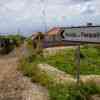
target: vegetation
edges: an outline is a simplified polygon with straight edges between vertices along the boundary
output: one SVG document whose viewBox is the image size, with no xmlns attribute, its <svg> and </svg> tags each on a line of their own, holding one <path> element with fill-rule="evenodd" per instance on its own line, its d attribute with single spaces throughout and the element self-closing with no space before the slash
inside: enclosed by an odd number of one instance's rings
<svg viewBox="0 0 100 100">
<path fill-rule="evenodd" d="M 84 46 L 82 47 L 81 48 L 81 52 L 80 56 L 81 58 L 80 69 L 80 73 L 83 74 L 96 74 L 100 75 L 100 48 L 98 47 L 89 46 L 89 47 Z M 72 49 L 67 49 L 53 55 L 49 56 L 48 55 L 44 61 L 49 64 L 61 70 L 66 72 L 67 73 L 72 74 L 74 75 L 76 71 L 75 58 L 76 60 L 75 55 L 75 50 L 71 48 Z"/>
<path fill-rule="evenodd" d="M 75 50 L 74 48 L 70 48 L 66 49 L 60 51 L 55 54 L 46 56 L 46 57 L 41 56 L 38 58 L 34 58 L 37 56 L 39 56 L 38 53 L 34 52 L 34 50 L 31 45 L 32 43 L 31 41 L 29 42 L 30 46 L 29 44 L 30 48 L 30 53 L 31 51 L 29 59 L 33 61 L 32 62 L 46 63 L 55 67 L 67 73 L 68 74 L 76 75 L 74 74 L 76 74 L 76 70 L 75 59 L 76 61 L 75 54 Z M 87 75 L 91 74 L 100 75 L 100 45 L 85 45 L 81 47 L 81 51 L 80 56 L 81 59 L 80 64 L 80 73 L 84 75 L 84 74 Z M 33 54 L 33 58 L 32 56 Z"/>
<path fill-rule="evenodd" d="M 82 84 L 78 85 L 74 84 L 68 85 L 56 84 L 50 87 L 49 88 L 49 92 L 51 100 L 91 100 L 91 95 L 99 94 L 100 92 L 100 86 L 98 86 L 94 83 L 93 82 L 91 83 L 92 82 L 85 84 L 80 83 Z"/>
<path fill-rule="evenodd" d="M 24 37 L 17 34 L 18 35 L 10 35 L 4 36 L 0 36 L 0 42 L 2 42 L 3 43 L 0 50 L 0 54 L 8 54 L 10 52 L 16 47 L 20 46 L 20 45 L 23 41 L 25 38 Z"/>
<path fill-rule="evenodd" d="M 7 38 L 13 41 L 13 44 L 16 46 L 20 46 L 21 43 L 23 43 L 23 41 L 25 38 L 25 37 L 18 34 L 14 35 L 9 35 L 5 38 Z"/>
<path fill-rule="evenodd" d="M 31 62 L 31 60 L 28 60 L 31 58 L 24 58 L 20 60 L 19 67 L 21 71 L 22 71 L 25 76 L 31 77 L 31 79 L 33 82 L 37 82 L 43 85 L 48 87 L 49 84 L 53 82 L 53 78 L 51 76 L 47 76 L 49 75 L 45 72 L 39 69 L 37 65 L 38 62 L 37 61 L 35 62 Z"/>
<path fill-rule="evenodd" d="M 30 77 L 33 82 L 36 82 L 44 86 L 48 89 L 49 93 L 50 100 L 91 100 L 91 95 L 100 94 L 100 86 L 95 84 L 96 83 L 91 82 L 91 81 L 87 83 L 80 83 L 79 85 L 71 83 L 72 84 L 60 84 L 59 82 L 59 84 L 55 82 L 53 77 L 50 76 L 45 72 L 39 69 L 40 68 L 36 65 L 40 62 L 38 61 L 35 62 L 35 59 L 33 64 L 32 60 L 27 60 L 30 58 L 25 58 L 21 60 L 20 61 L 20 69 L 23 73 L 25 75 L 29 77 Z M 41 58 L 40 61 L 42 61 Z"/>
<path fill-rule="evenodd" d="M 53 77 L 50 76 L 45 72 L 38 68 L 37 64 L 42 63 L 47 63 L 52 65 L 61 70 L 66 72 L 70 74 L 75 74 L 75 70 L 74 57 L 75 53 L 74 49 L 67 49 L 63 50 L 63 51 L 51 56 L 47 56 L 46 58 L 40 55 L 38 55 L 32 52 L 32 47 L 31 49 L 30 47 L 29 52 L 31 51 L 30 55 L 27 57 L 23 57 L 23 59 L 20 59 L 20 64 L 19 62 L 20 69 L 23 73 L 25 75 L 31 78 L 33 82 L 37 82 L 42 85 L 48 88 L 50 99 L 51 100 L 91 100 L 91 95 L 100 94 L 100 86 L 99 86 L 92 82 L 89 82 L 85 84 L 81 83 L 79 85 L 75 84 L 59 84 L 55 82 Z M 81 47 L 81 55 L 80 53 L 81 59 L 81 74 L 100 74 L 100 67 L 99 69 L 100 63 L 100 48 L 95 48 L 91 46 L 90 47 L 86 46 L 85 47 Z M 94 61 L 91 63 L 92 59 Z"/>
</svg>

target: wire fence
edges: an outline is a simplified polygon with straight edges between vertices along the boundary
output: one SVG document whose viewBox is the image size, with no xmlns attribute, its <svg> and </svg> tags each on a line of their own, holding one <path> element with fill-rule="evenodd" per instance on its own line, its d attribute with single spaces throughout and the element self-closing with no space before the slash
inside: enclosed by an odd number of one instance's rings
<svg viewBox="0 0 100 100">
<path fill-rule="evenodd" d="M 86 59 L 88 64 L 91 64 L 96 66 L 100 66 L 100 61 L 97 60 L 97 61 L 94 60 L 87 55 L 85 53 L 84 55 Z"/>
</svg>

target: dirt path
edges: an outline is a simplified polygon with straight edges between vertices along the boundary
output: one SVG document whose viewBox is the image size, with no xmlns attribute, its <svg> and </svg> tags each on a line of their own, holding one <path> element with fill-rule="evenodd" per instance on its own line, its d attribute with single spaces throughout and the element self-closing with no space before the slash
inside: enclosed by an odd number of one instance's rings
<svg viewBox="0 0 100 100">
<path fill-rule="evenodd" d="M 71 82 L 73 83 L 77 81 L 76 80 L 75 77 L 71 76 L 73 75 L 67 74 L 64 72 L 54 67 L 47 64 L 39 64 L 38 67 L 49 75 L 52 76 L 53 76 L 53 77 L 56 81 L 61 83 L 61 82 L 63 83 L 68 82 L 66 83 Z M 99 85 L 100 85 L 100 75 L 81 75 L 80 77 L 81 81 L 86 82 L 90 82 L 88 81 L 93 82 L 94 82 Z"/>
<path fill-rule="evenodd" d="M 10 57 L 6 56 L 4 57 L 0 57 L 0 100 L 48 100 L 48 93 L 47 89 L 46 89 L 43 87 L 34 83 L 31 83 L 31 82 L 28 78 L 23 76 L 19 71 L 18 73 L 17 67 L 17 63 L 18 59 L 15 57 Z"/>
</svg>

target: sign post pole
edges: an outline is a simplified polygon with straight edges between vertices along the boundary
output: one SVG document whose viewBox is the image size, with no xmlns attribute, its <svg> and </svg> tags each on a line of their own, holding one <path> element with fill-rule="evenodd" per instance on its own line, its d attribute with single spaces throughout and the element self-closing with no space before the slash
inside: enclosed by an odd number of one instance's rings
<svg viewBox="0 0 100 100">
<path fill-rule="evenodd" d="M 77 84 L 79 84 L 80 80 L 80 44 L 79 44 L 76 49 L 76 67 L 77 71 L 76 74 Z"/>
</svg>

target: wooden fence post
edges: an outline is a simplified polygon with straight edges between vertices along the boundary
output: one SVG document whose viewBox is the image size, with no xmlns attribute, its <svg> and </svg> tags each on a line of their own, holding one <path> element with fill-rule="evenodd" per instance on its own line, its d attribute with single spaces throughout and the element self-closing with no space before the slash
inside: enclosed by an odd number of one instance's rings
<svg viewBox="0 0 100 100">
<path fill-rule="evenodd" d="M 80 44 L 79 44 L 76 49 L 76 58 L 75 56 L 76 62 L 76 67 L 77 71 L 76 74 L 77 84 L 81 83 L 80 82 Z"/>
</svg>

